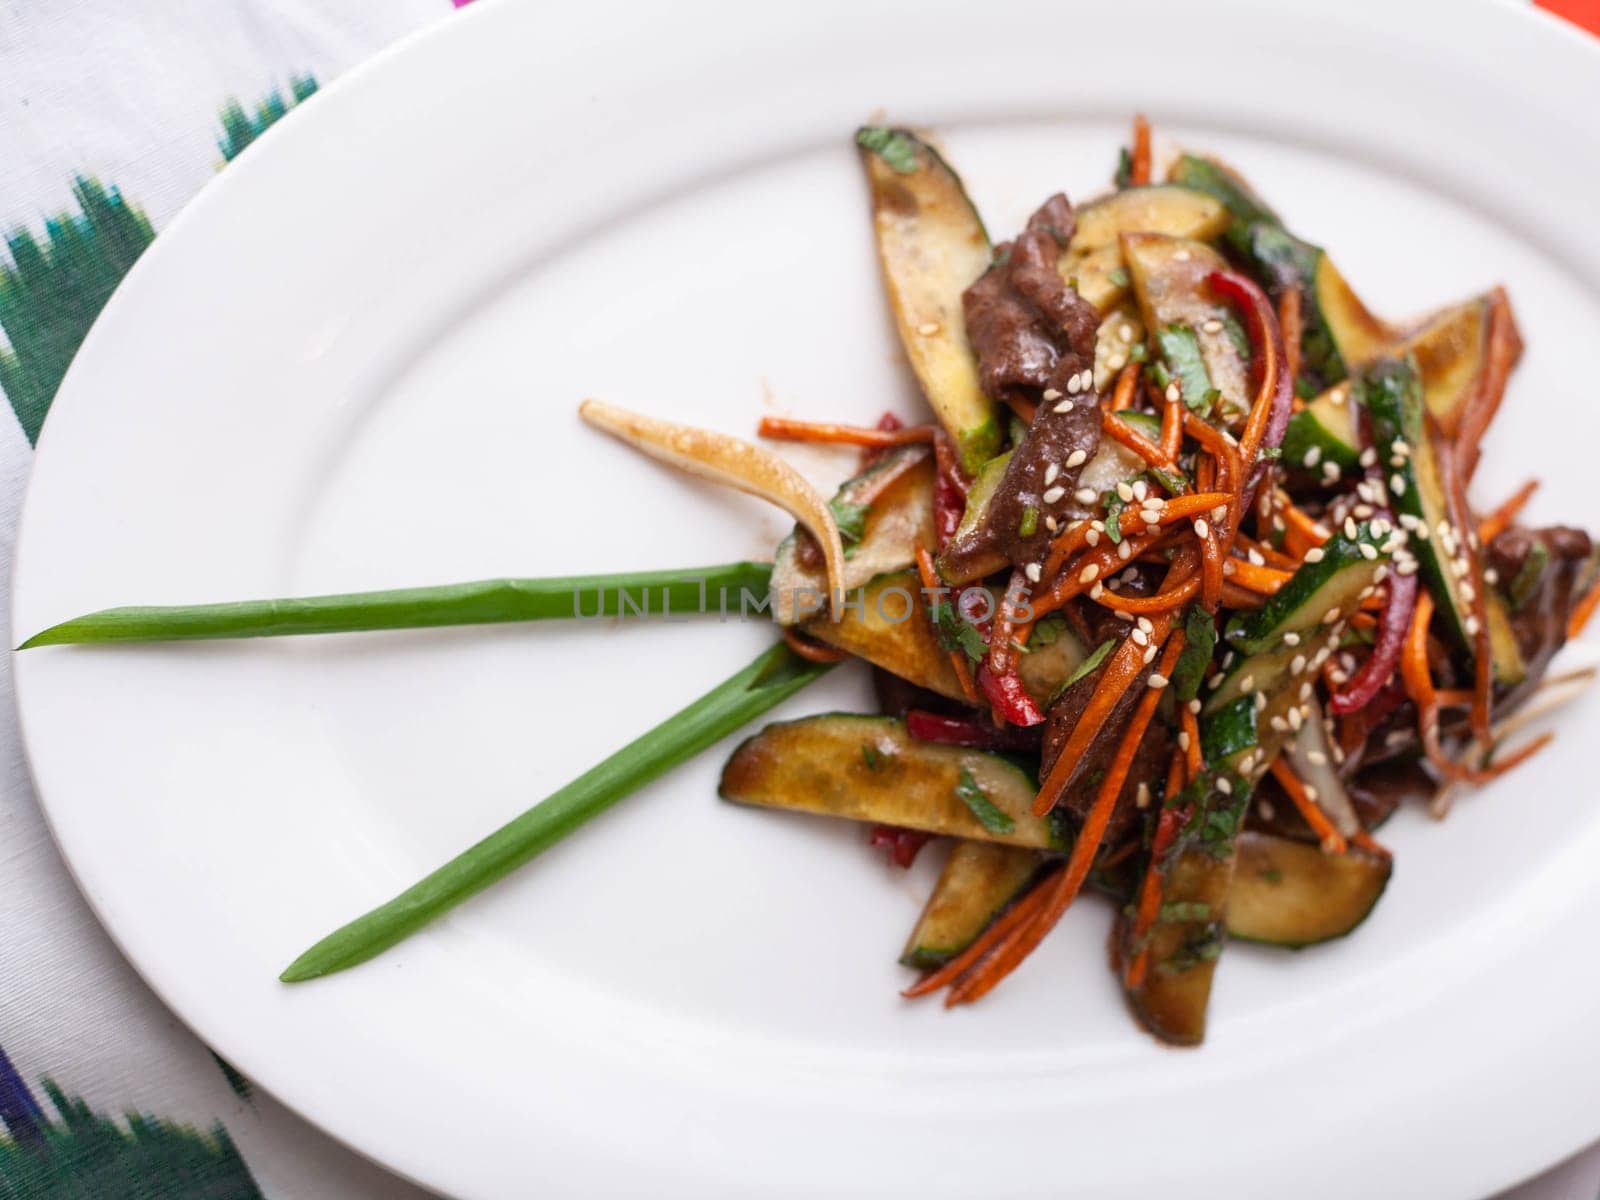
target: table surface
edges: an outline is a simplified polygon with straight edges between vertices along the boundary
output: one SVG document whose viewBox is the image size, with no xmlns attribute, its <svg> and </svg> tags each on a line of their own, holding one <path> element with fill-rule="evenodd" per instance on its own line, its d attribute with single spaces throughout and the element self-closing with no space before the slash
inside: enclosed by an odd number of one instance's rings
<svg viewBox="0 0 1600 1200">
<path fill-rule="evenodd" d="M 0 384 L 12 417 L 0 413 L 0 575 L 8 591 L 17 519 L 38 433 L 65 367 L 105 301 L 140 252 L 199 189 L 283 113 L 314 98 L 318 87 L 402 36 L 450 14 L 467 0 L 231 0 L 205 5 L 127 5 L 119 0 L 60 0 L 55 4 L 7 6 L 0 38 L 0 224 L 9 242 L 0 259 Z M 197 1040 L 148 990 L 102 932 L 76 889 L 44 826 L 23 759 L 9 679 L 0 680 L 0 885 L 0 972 L 6 1000 L 0 1014 L 0 1187 L 30 1199 L 64 1194 L 38 1156 L 12 1154 L 13 1147 L 38 1137 L 111 1146 L 127 1184 L 100 1186 L 100 1196 L 408 1197 L 424 1195 L 330 1140 L 265 1095 Z M 1507 1194 L 1508 1200 L 1591 1200 L 1600 1194 L 1600 1146 Z M 1600 35 L 1600 0 L 1549 0 L 1544 6 Z M 128 1117 L 143 1118 L 141 1137 L 130 1136 Z"/>
</svg>

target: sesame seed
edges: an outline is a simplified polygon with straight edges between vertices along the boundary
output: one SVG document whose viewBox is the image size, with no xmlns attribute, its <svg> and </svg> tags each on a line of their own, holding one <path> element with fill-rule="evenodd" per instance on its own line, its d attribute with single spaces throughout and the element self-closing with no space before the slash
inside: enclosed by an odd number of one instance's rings
<svg viewBox="0 0 1600 1200">
<path fill-rule="evenodd" d="M 1177 381 L 1169 383 L 1164 393 L 1165 400 L 1170 403 L 1178 403 L 1181 399 L 1181 388 Z"/>
<path fill-rule="evenodd" d="M 1118 546 L 1118 555 L 1121 560 L 1126 561 L 1130 559 L 1132 554 L 1132 546 L 1125 538 Z"/>
<path fill-rule="evenodd" d="M 1144 480 L 1138 479 L 1132 485 L 1132 489 L 1135 500 L 1142 502 L 1146 499 L 1149 493 L 1148 486 Z"/>
<path fill-rule="evenodd" d="M 1272 729 L 1278 732 L 1286 732 L 1288 729 L 1288 722 L 1280 715 L 1274 715 L 1269 722 Z"/>
<path fill-rule="evenodd" d="M 1069 395 L 1076 395 L 1082 391 L 1082 384 L 1080 375 L 1074 374 L 1067 381 L 1066 389 Z"/>
<path fill-rule="evenodd" d="M 1352 512 L 1352 516 L 1357 519 L 1362 520 L 1366 520 L 1370 518 L 1374 515 L 1374 510 L 1371 505 L 1364 503 L 1353 505 Z"/>
<path fill-rule="evenodd" d="M 1093 370 L 1086 368 L 1081 375 L 1082 386 L 1084 390 L 1090 390 L 1093 386 Z"/>
<path fill-rule="evenodd" d="M 1131 343 L 1134 336 L 1134 332 L 1131 324 L 1124 322 L 1117 328 L 1117 336 L 1121 341 Z"/>
<path fill-rule="evenodd" d="M 1404 476 L 1397 474 L 1390 478 L 1389 485 L 1392 493 L 1397 496 L 1401 496 L 1405 494 L 1407 485 Z"/>
<path fill-rule="evenodd" d="M 1429 528 L 1426 523 L 1418 520 L 1412 532 L 1419 540 L 1426 541 L 1430 538 Z"/>
<path fill-rule="evenodd" d="M 1232 576 L 1237 574 L 1237 570 L 1235 562 L 1231 558 L 1224 561 L 1223 566 L 1223 574 L 1226 576 Z"/>
<path fill-rule="evenodd" d="M 1085 534 L 1085 538 L 1086 544 L 1092 548 L 1097 546 L 1100 540 L 1100 534 L 1098 530 L 1091 528 Z"/>
<path fill-rule="evenodd" d="M 1085 566 L 1079 574 L 1079 582 L 1086 584 L 1092 582 L 1098 577 L 1099 571 L 1098 565 L 1092 563 Z"/>
<path fill-rule="evenodd" d="M 1025 574 L 1029 581 L 1035 583 L 1040 582 L 1042 574 L 1042 569 L 1040 564 L 1036 562 L 1027 564 L 1025 568 Z"/>
<path fill-rule="evenodd" d="M 1041 497 L 1044 503 L 1051 504 L 1056 503 L 1062 499 L 1066 493 L 1064 487 L 1057 485 L 1046 490 Z"/>
<path fill-rule="evenodd" d="M 1299 674 L 1304 670 L 1307 661 L 1304 655 L 1297 655 L 1291 660 L 1290 669 L 1292 674 Z"/>
<path fill-rule="evenodd" d="M 1224 776 L 1218 778 L 1216 782 L 1217 789 L 1225 795 L 1231 795 L 1233 788 L 1230 780 Z"/>
<path fill-rule="evenodd" d="M 1257 692 L 1254 698 L 1254 706 L 1256 711 L 1260 712 L 1266 709 L 1268 702 L 1265 693 Z"/>
<path fill-rule="evenodd" d="M 1374 575 L 1374 578 L 1377 583 L 1383 583 L 1387 578 L 1389 573 L 1389 569 L 1387 565 L 1380 565 Z"/>
<path fill-rule="evenodd" d="M 1117 354 L 1108 358 L 1105 365 L 1107 369 L 1114 372 L 1119 371 L 1127 365 L 1127 357 L 1121 354 Z"/>
<path fill-rule="evenodd" d="M 1141 646 L 1147 646 L 1149 643 L 1149 638 L 1144 630 L 1135 627 L 1130 634 L 1135 643 Z"/>
<path fill-rule="evenodd" d="M 1408 455 L 1411 451 L 1411 447 L 1402 438 L 1396 438 L 1391 444 L 1391 452 L 1397 455 Z"/>
<path fill-rule="evenodd" d="M 1360 543 L 1359 550 L 1362 556 L 1369 561 L 1377 560 L 1378 556 L 1378 551 L 1376 547 L 1369 543 Z"/>
<path fill-rule="evenodd" d="M 1116 486 L 1117 495 L 1126 503 L 1130 502 L 1134 499 L 1132 488 L 1125 482 L 1119 482 Z"/>
<path fill-rule="evenodd" d="M 1201 710 L 1201 703 L 1197 697 L 1188 701 L 1187 708 L 1191 714 L 1198 715 Z"/>
<path fill-rule="evenodd" d="M 1312 785 L 1304 783 L 1303 787 L 1304 793 L 1309 800 L 1315 801 L 1319 798 L 1319 794 L 1316 788 Z"/>
<path fill-rule="evenodd" d="M 1091 599 L 1098 600 L 1103 596 L 1105 590 L 1101 583 L 1096 582 L 1091 588 L 1088 593 Z"/>
<path fill-rule="evenodd" d="M 1180 731 L 1177 739 L 1179 745 L 1182 750 L 1187 751 L 1190 746 L 1190 734 L 1186 731 Z"/>
<path fill-rule="evenodd" d="M 1166 687 L 1168 683 L 1167 677 L 1157 673 L 1153 673 L 1147 678 L 1147 683 L 1150 688 L 1159 690 Z"/>
<path fill-rule="evenodd" d="M 1205 321 L 1202 326 L 1203 331 L 1209 333 L 1217 333 L 1222 331 L 1224 327 L 1222 320 L 1212 318 Z"/>
<path fill-rule="evenodd" d="M 1252 565 L 1259 566 L 1265 566 L 1265 558 L 1258 551 L 1252 547 L 1247 550 L 1247 559 Z"/>
<path fill-rule="evenodd" d="M 1322 766 L 1327 765 L 1328 759 L 1326 754 L 1319 750 L 1309 750 L 1306 755 L 1308 761 L 1314 765 Z"/>
<path fill-rule="evenodd" d="M 1321 561 L 1325 556 L 1325 551 L 1320 547 L 1312 547 L 1305 552 L 1304 561 L 1310 563 L 1316 563 Z"/>
<path fill-rule="evenodd" d="M 1322 463 L 1322 468 L 1324 479 L 1331 482 L 1337 480 L 1340 476 L 1341 472 L 1337 463 L 1330 461 Z"/>
<path fill-rule="evenodd" d="M 1499 581 L 1499 575 L 1495 568 L 1489 567 L 1484 570 L 1484 576 L 1485 582 L 1491 585 L 1496 585 Z"/>
<path fill-rule="evenodd" d="M 1248 692 L 1253 690 L 1255 681 L 1253 675 L 1247 675 L 1240 681 L 1240 690 L 1243 692 Z"/>
<path fill-rule="evenodd" d="M 1256 756 L 1254 752 L 1248 752 L 1240 760 L 1238 766 L 1239 771 L 1244 774 L 1248 774 L 1254 767 L 1256 762 Z"/>
<path fill-rule="evenodd" d="M 1315 536 L 1324 539 L 1331 537 L 1331 532 L 1327 526 L 1319 522 L 1313 525 L 1312 530 Z M 1281 519 L 1275 519 L 1275 525 L 1281 530 L 1283 527 L 1280 522 Z"/>
<path fill-rule="evenodd" d="M 1186 249 L 1180 249 L 1173 255 L 1174 261 L 1187 262 L 1192 258 L 1191 252 Z"/>
<path fill-rule="evenodd" d="M 1313 684 L 1308 681 L 1301 684 L 1298 695 L 1301 701 L 1308 701 L 1311 697 L 1313 690 Z"/>
<path fill-rule="evenodd" d="M 1153 632 L 1153 623 L 1147 617 L 1141 616 L 1136 619 L 1138 627 L 1148 633 Z"/>
<path fill-rule="evenodd" d="M 1339 608 L 1335 607 L 1326 611 L 1321 618 L 1321 623 L 1330 625 L 1339 620 L 1341 615 Z"/>
<path fill-rule="evenodd" d="M 1074 407 L 1074 402 L 1070 399 L 1062 399 L 1055 406 L 1053 411 L 1057 413 L 1069 413 L 1073 411 Z"/>
<path fill-rule="evenodd" d="M 1359 462 L 1362 467 L 1369 468 L 1376 464 L 1377 456 L 1376 449 L 1369 447 L 1362 451 L 1359 457 Z"/>
<path fill-rule="evenodd" d="M 1135 799 L 1137 808 L 1143 809 L 1148 807 L 1151 801 L 1151 793 L 1147 782 L 1141 781 L 1137 786 Z"/>
<path fill-rule="evenodd" d="M 1094 503 L 1097 498 L 1097 493 L 1091 488 L 1084 487 L 1077 490 L 1074 494 L 1074 499 L 1080 503 L 1086 505 Z"/>
<path fill-rule="evenodd" d="M 1346 517 L 1343 527 L 1343 531 L 1347 537 L 1353 539 L 1358 536 L 1358 527 L 1356 522 L 1353 517 Z"/>
<path fill-rule="evenodd" d="M 1207 681 L 1208 688 L 1214 689 L 1220 686 L 1224 679 L 1223 673 L 1218 672 L 1210 676 Z"/>
<path fill-rule="evenodd" d="M 1044 482 L 1047 486 L 1054 483 L 1059 474 L 1060 468 L 1058 464 L 1054 462 L 1050 462 L 1046 467 L 1044 475 Z"/>
<path fill-rule="evenodd" d="M 928 322 L 919 326 L 918 333 L 923 336 L 932 336 L 938 333 L 941 327 L 939 323 L 935 322 Z"/>
<path fill-rule="evenodd" d="M 1306 468 L 1311 468 L 1317 466 L 1321 459 L 1321 447 L 1313 446 L 1306 451 L 1303 457 L 1303 462 Z"/>
<path fill-rule="evenodd" d="M 1151 645 L 1143 654 L 1142 662 L 1147 665 L 1153 661 L 1157 652 L 1157 648 Z"/>
<path fill-rule="evenodd" d="M 1082 449 L 1078 449 L 1073 451 L 1064 464 L 1069 469 L 1075 468 L 1082 465 L 1087 460 L 1087 453 Z"/>
<path fill-rule="evenodd" d="M 1272 821 L 1275 816 L 1275 809 L 1270 801 L 1263 799 L 1258 802 L 1258 811 L 1262 819 L 1266 821 Z"/>
<path fill-rule="evenodd" d="M 1480 632 L 1481 626 L 1476 616 L 1468 615 L 1463 622 L 1463 627 L 1466 633 L 1470 636 L 1474 636 Z"/>
<path fill-rule="evenodd" d="M 1300 643 L 1301 639 L 1298 633 L 1292 631 L 1284 634 L 1283 639 L 1284 644 L 1291 647 L 1297 647 Z"/>
<path fill-rule="evenodd" d="M 1291 708 L 1287 714 L 1287 720 L 1291 729 L 1297 731 L 1301 728 L 1304 720 L 1298 708 Z"/>
</svg>

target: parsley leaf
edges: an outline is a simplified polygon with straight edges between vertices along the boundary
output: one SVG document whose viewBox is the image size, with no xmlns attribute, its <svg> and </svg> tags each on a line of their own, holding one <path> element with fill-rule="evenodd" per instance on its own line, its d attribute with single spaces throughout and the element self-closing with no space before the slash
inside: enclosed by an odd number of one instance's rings
<svg viewBox="0 0 1600 1200">
<path fill-rule="evenodd" d="M 1197 697 L 1202 682 L 1209 670 L 1217 638 L 1214 620 L 1201 606 L 1195 605 L 1189 610 L 1185 625 L 1185 645 L 1171 674 L 1170 685 L 1177 700 L 1187 702 Z"/>
<path fill-rule="evenodd" d="M 1117 267 L 1108 272 L 1107 277 L 1108 281 L 1118 288 L 1127 288 L 1131 282 L 1127 271 L 1121 267 Z"/>
<path fill-rule="evenodd" d="M 1012 818 L 992 803 L 966 767 L 962 767 L 955 793 L 979 822 L 988 832 L 1003 835 L 1013 831 L 1015 823 Z"/>
<path fill-rule="evenodd" d="M 1104 493 L 1103 502 L 1106 514 L 1104 521 L 1107 538 L 1113 545 L 1120 544 L 1122 537 L 1120 526 L 1120 518 L 1126 504 L 1114 489 Z"/>
<path fill-rule="evenodd" d="M 930 606 L 930 615 L 935 628 L 936 637 L 943 649 L 950 652 L 964 652 L 973 663 L 981 662 L 988 653 L 987 642 L 982 633 L 959 614 L 954 605 L 946 601 L 940 601 Z"/>
<path fill-rule="evenodd" d="M 919 164 L 916 144 L 909 136 L 900 131 L 884 127 L 865 127 L 858 130 L 856 137 L 858 144 L 879 156 L 891 169 L 900 174 L 911 174 L 917 172 Z"/>
</svg>

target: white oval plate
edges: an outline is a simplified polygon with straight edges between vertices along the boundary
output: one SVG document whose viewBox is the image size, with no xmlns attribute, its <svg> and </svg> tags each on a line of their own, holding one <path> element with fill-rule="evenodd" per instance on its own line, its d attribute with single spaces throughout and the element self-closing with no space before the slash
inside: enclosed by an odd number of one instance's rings
<svg viewBox="0 0 1600 1200">
<path fill-rule="evenodd" d="M 1546 479 L 1535 514 L 1594 523 L 1590 346 L 1600 321 L 1600 228 L 1593 219 L 1600 54 L 1537 15 L 1494 5 L 1101 4 L 1081 11 L 1029 0 L 885 7 L 818 0 L 795 7 L 491 4 L 389 54 L 274 130 L 165 233 L 113 300 L 73 367 L 39 446 L 15 586 L 16 636 L 90 608 L 546 573 L 698 564 L 767 554 L 785 523 L 755 503 L 689 483 L 580 428 L 573 409 L 584 394 L 745 434 L 768 405 L 857 420 L 918 404 L 884 316 L 851 130 L 877 111 L 937 129 L 995 231 L 1012 230 L 1051 189 L 1083 198 L 1104 186 L 1132 110 L 1148 110 L 1161 133 L 1232 156 L 1384 313 L 1409 314 L 1505 280 L 1530 341 L 1478 484 L 1491 502 L 1532 471 Z M 509 881 L 367 967 L 300 988 L 274 981 L 291 957 L 725 676 L 771 639 L 758 624 L 588 625 L 22 654 L 16 674 L 29 754 L 52 826 L 89 900 L 134 963 L 198 1034 L 277 1095 L 355 1147 L 430 1186 L 465 1195 L 1009 1196 L 1227 1194 L 1467 1196 L 1515 1181 L 1600 1133 L 1600 970 L 1591 923 L 1600 907 L 1600 820 L 1591 799 L 1592 702 L 1566 714 L 1556 747 L 1437 826 L 1408 813 L 1384 831 L 1399 855 L 1391 893 L 1356 938 L 1297 956 L 1233 947 L 1220 968 L 1205 1048 L 1167 1051 L 1133 1028 L 1104 964 L 1105 906 L 1086 901 L 1007 987 L 970 1011 L 901 1002 L 895 954 L 931 877 L 885 869 L 851 828 L 722 806 L 713 789 L 726 744 L 637 796 Z M 865 676 L 842 671 L 777 715 L 864 704 Z M 827 483 L 845 472 L 843 455 L 795 455 Z"/>
</svg>

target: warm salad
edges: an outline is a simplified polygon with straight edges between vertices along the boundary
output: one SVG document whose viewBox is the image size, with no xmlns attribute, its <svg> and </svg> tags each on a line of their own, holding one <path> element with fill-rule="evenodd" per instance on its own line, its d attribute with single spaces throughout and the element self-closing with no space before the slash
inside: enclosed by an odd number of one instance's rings
<svg viewBox="0 0 1600 1200">
<path fill-rule="evenodd" d="M 1461 787 L 1491 780 L 1538 752 L 1549 734 L 1512 746 L 1519 727 L 1582 688 L 1591 672 L 1550 673 L 1551 659 L 1595 608 L 1600 559 L 1584 531 L 1518 523 L 1535 482 L 1486 510 L 1467 499 L 1484 440 L 1522 347 L 1509 299 L 1501 288 L 1396 324 L 1370 313 L 1323 249 L 1301 238 L 1227 165 L 1185 152 L 1153 169 L 1149 129 L 1140 118 L 1107 193 L 1077 206 L 1051 195 L 1012 239 L 994 244 L 953 170 L 925 140 L 901 128 L 858 131 L 880 261 L 903 348 L 935 420 L 884 418 L 873 428 L 767 417 L 763 438 L 859 446 L 862 470 L 829 500 L 767 448 L 586 401 L 587 422 L 683 469 L 771 499 L 798 520 L 771 563 L 587 579 L 505 580 L 388 593 L 96 613 L 50 629 L 27 644 L 264 635 L 637 612 L 738 610 L 755 595 L 785 639 L 750 667 L 398 897 L 316 944 L 283 977 L 309 979 L 369 958 L 668 768 L 725 736 L 848 657 L 873 666 L 880 711 L 825 714 L 768 726 L 736 748 L 721 774 L 724 799 L 854 820 L 902 867 L 932 839 L 948 842 L 948 858 L 900 959 L 921 974 L 905 993 L 976 1001 L 1016 970 L 1086 889 L 1113 900 L 1112 966 L 1140 1023 L 1168 1043 L 1200 1042 L 1213 973 L 1229 939 L 1301 948 L 1350 933 L 1378 903 L 1393 868 L 1379 826 L 1407 800 L 1443 816 Z"/>
</svg>

